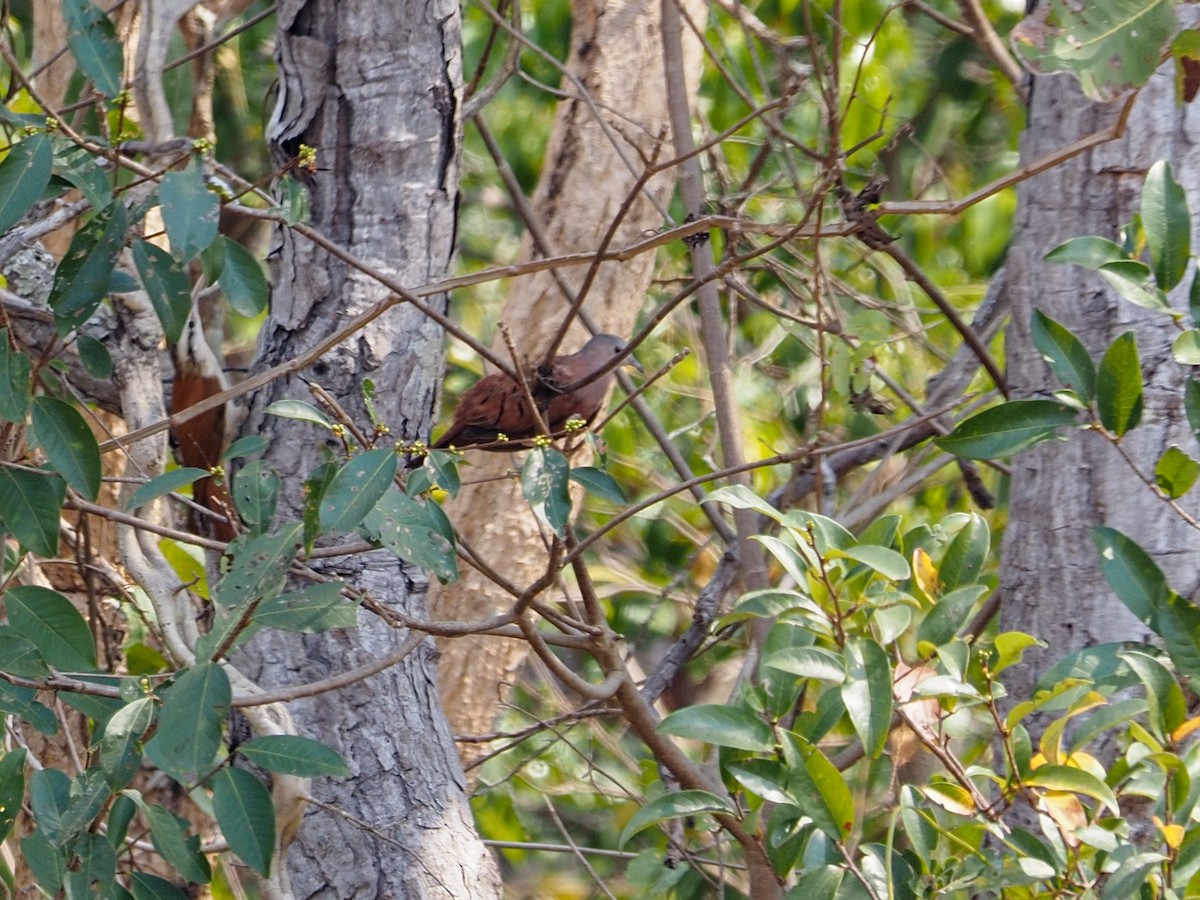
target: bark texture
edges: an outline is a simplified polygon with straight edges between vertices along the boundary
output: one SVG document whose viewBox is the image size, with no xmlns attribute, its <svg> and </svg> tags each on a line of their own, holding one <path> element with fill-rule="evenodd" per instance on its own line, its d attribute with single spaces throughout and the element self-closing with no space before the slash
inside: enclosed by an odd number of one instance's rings
<svg viewBox="0 0 1200 900">
<path fill-rule="evenodd" d="M 638 150 L 648 158 L 661 148 L 660 163 L 670 158 L 669 145 L 658 147 L 669 134 L 660 35 L 661 8 L 656 0 L 576 1 L 571 53 L 566 66 L 587 91 L 588 103 L 568 79 L 562 85 L 571 97 L 561 103 L 539 185 L 531 202 L 545 253 L 527 235 L 522 259 L 596 249 L 622 208 L 644 168 Z M 546 561 L 545 543 L 516 481 L 491 479 L 514 467 L 513 457 L 473 455 L 470 480 L 483 482 L 464 488 L 449 510 L 456 527 L 471 547 L 513 583 L 524 586 L 542 575 Z M 441 679 L 443 701 L 456 735 L 490 732 L 500 702 L 527 650 L 524 643 L 502 638 L 476 636 L 442 641 Z M 538 363 L 570 307 L 570 300 L 551 272 L 542 272 L 515 285 L 503 317 L 517 346 Z M 652 277 L 653 256 L 645 255 L 627 262 L 605 264 L 598 272 L 583 308 L 598 330 L 628 337 Z M 465 568 L 460 582 L 436 589 L 435 608 L 442 619 L 477 619 L 507 608 L 514 600 L 477 571 Z M 618 247 L 663 224 L 663 216 L 650 198 L 638 196 L 617 231 L 611 246 Z M 647 190 L 664 206 L 674 187 L 674 174 L 667 171 L 650 180 Z M 700 44 L 689 33 L 687 70 L 693 91 L 699 70 Z M 577 351 L 588 335 L 577 323 L 559 351 Z M 558 272 L 573 296 L 584 277 L 582 268 Z M 685 4 L 695 21 L 703 21 L 702 5 L 691 0 Z M 496 516 L 478 515 L 481 509 L 497 510 Z M 502 341 L 496 351 L 508 357 Z"/>
<path fill-rule="evenodd" d="M 409 285 L 442 277 L 452 255 L 459 173 L 460 13 L 455 0 L 379 3 L 372 0 L 292 0 L 279 6 L 280 97 L 268 134 L 278 158 L 293 158 L 302 143 L 317 149 L 317 170 L 307 177 L 314 227 L 347 250 Z M 291 706 L 298 729 L 341 751 L 355 769 L 352 779 L 315 781 L 311 791 L 326 808 L 311 808 L 287 856 L 296 897 L 346 898 L 494 897 L 501 891 L 495 863 L 474 834 L 462 771 L 436 696 L 434 647 L 427 641 L 402 664 L 346 689 L 296 702 Z M 395 308 L 300 374 L 324 387 L 359 422 L 368 423 L 361 397 L 363 380 L 370 377 L 378 387 L 377 409 L 397 438 L 429 433 L 441 372 L 442 331 L 412 309 Z M 388 291 L 295 233 L 283 232 L 275 261 L 271 315 L 260 338 L 260 367 L 292 358 L 386 296 Z M 319 680 L 390 653 L 404 637 L 365 614 L 357 631 L 300 637 L 276 632 L 258 636 L 238 662 L 266 688 Z M 284 397 L 312 399 L 300 377 L 276 382 L 255 399 L 245 430 L 271 439 L 268 459 L 291 489 L 281 501 L 281 516 L 296 518 L 301 511 L 301 482 L 320 461 L 324 431 L 263 414 L 267 404 Z M 372 593 L 379 600 L 413 616 L 426 615 L 427 575 L 383 552 L 329 562 L 321 568 Z"/>
<path fill-rule="evenodd" d="M 1162 68 L 1138 97 L 1124 136 L 1025 182 L 1019 190 L 1019 205 L 1008 269 L 1013 315 L 1007 338 L 1008 378 L 1016 398 L 1058 387 L 1030 340 L 1030 316 L 1036 307 L 1076 333 L 1097 360 L 1113 339 L 1130 328 L 1136 332 L 1145 385 L 1144 421 L 1122 444 L 1142 472 L 1152 477 L 1155 463 L 1172 443 L 1194 454 L 1194 440 L 1183 416 L 1182 396 L 1188 370 L 1171 359 L 1170 343 L 1178 332 L 1167 317 L 1141 309 L 1116 296 L 1099 277 L 1076 266 L 1046 263 L 1041 257 L 1065 239 L 1092 233 L 1113 239 L 1138 210 L 1145 172 L 1155 160 L 1166 159 L 1194 204 L 1200 195 L 1200 170 L 1194 164 L 1200 121 L 1195 105 L 1177 106 L 1170 67 Z M 1159 564 L 1176 590 L 1189 597 L 1200 584 L 1200 543 L 1195 532 L 1138 480 L 1108 441 L 1092 433 L 1076 432 L 1064 443 L 1044 444 L 1013 459 L 1011 498 L 1001 569 L 1004 627 L 1027 631 L 1048 642 L 1049 650 L 1028 655 L 1019 683 L 1009 685 L 1012 695 L 1024 698 L 1046 666 L 1063 655 L 1091 644 L 1142 639 L 1149 633 L 1116 598 L 1103 577 L 1088 528 L 1099 524 L 1115 527 L 1138 542 Z M 1062 76 L 1037 79 L 1021 156 L 1024 163 L 1114 123 L 1119 106 L 1088 103 L 1072 79 Z M 1176 308 L 1184 308 L 1189 275 L 1171 299 Z M 1184 505 L 1194 512 L 1196 501 L 1185 497 Z"/>
</svg>

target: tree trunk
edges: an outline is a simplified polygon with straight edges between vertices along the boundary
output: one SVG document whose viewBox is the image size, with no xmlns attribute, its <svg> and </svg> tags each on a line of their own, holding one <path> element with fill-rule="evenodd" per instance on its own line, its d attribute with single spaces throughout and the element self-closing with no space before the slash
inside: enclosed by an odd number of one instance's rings
<svg viewBox="0 0 1200 900">
<path fill-rule="evenodd" d="M 660 38 L 661 9 L 658 0 L 610 0 L 604 3 L 576 2 L 568 71 L 576 76 L 592 102 L 569 98 L 561 103 L 539 185 L 530 203 L 540 235 L 525 238 L 522 259 L 584 251 L 598 247 L 629 197 L 644 168 L 641 156 L 669 159 L 668 124 Z M 546 562 L 545 544 L 517 482 L 495 477 L 512 468 L 514 460 L 505 454 L 474 454 L 469 477 L 477 483 L 464 488 L 449 509 L 456 526 L 469 545 L 517 585 L 524 586 L 542 575 Z M 527 650 L 525 643 L 503 638 L 473 636 L 441 642 L 442 696 L 455 734 L 490 732 L 500 702 Z M 537 363 L 563 320 L 585 276 L 580 268 L 538 273 L 516 285 L 503 317 L 518 348 Z M 651 281 L 654 257 L 649 253 L 628 261 L 601 266 L 582 309 L 599 330 L 628 336 Z M 478 571 L 464 567 L 461 581 L 435 590 L 439 617 L 447 619 L 478 619 L 508 608 L 514 601 Z M 662 212 L 675 185 L 672 171 L 656 175 L 628 210 L 610 245 L 618 248 L 663 225 Z M 699 70 L 699 42 L 689 33 L 687 73 L 693 91 Z M 576 323 L 561 352 L 577 350 L 587 335 Z M 693 1 L 685 4 L 694 20 L 703 23 L 703 6 Z M 500 339 L 496 351 L 506 359 L 508 352 Z M 500 511 L 494 516 L 478 515 L 479 509 Z M 577 91 L 564 80 L 573 98 Z"/>
<path fill-rule="evenodd" d="M 347 251 L 411 285 L 443 277 L 452 255 L 459 173 L 461 66 L 459 6 L 452 0 L 428 3 L 316 0 L 292 0 L 279 6 L 280 98 L 268 133 L 277 156 L 294 159 L 302 143 L 317 150 L 316 171 L 307 177 L 314 227 Z M 498 897 L 500 886 L 495 863 L 474 834 L 461 768 L 435 692 L 435 647 L 427 641 L 399 665 L 345 689 L 294 702 L 291 708 L 299 729 L 340 751 L 355 766 L 354 778 L 314 782 L 312 792 L 327 808 L 310 810 L 287 856 L 297 897 Z M 442 331 L 412 308 L 398 306 L 299 374 L 331 393 L 357 422 L 369 422 L 361 396 L 364 378 L 378 386 L 376 408 L 397 438 L 429 433 L 442 367 Z M 388 295 L 387 290 L 292 231 L 284 231 L 275 261 L 271 314 L 261 336 L 259 367 L 294 357 Z M 404 636 L 364 612 L 358 631 L 301 637 L 273 631 L 255 638 L 239 663 L 266 688 L 317 681 L 392 652 Z M 281 500 L 281 516 L 299 518 L 303 478 L 321 461 L 322 439 L 337 454 L 336 442 L 312 426 L 265 415 L 267 404 L 282 398 L 311 398 L 305 382 L 293 377 L 276 382 L 255 399 L 245 430 L 271 439 L 267 458 L 291 489 Z M 385 552 L 339 559 L 318 568 L 368 591 L 380 601 L 411 616 L 426 616 L 427 575 Z"/>
<path fill-rule="evenodd" d="M 1164 66 L 1138 96 L 1124 136 L 1022 183 L 1008 271 L 1013 316 L 1007 337 L 1008 377 L 1015 398 L 1058 388 L 1030 338 L 1030 316 L 1036 307 L 1077 334 L 1097 361 L 1114 338 L 1129 329 L 1135 330 L 1145 383 L 1144 421 L 1121 444 L 1142 472 L 1152 478 L 1156 461 L 1172 443 L 1194 454 L 1194 439 L 1182 415 L 1182 397 L 1188 370 L 1171 359 L 1170 344 L 1177 331 L 1168 317 L 1139 308 L 1118 297 L 1099 277 L 1076 266 L 1047 263 L 1042 257 L 1057 244 L 1075 236 L 1097 234 L 1114 240 L 1138 210 L 1145 171 L 1157 159 L 1167 159 L 1194 206 L 1200 198 L 1200 172 L 1194 164 L 1194 146 L 1200 138 L 1200 124 L 1191 108 L 1176 105 L 1172 68 Z M 1109 441 L 1092 432 L 1073 432 L 1066 443 L 1045 443 L 1013 459 L 1010 508 L 1000 569 L 1005 628 L 1030 632 L 1050 644 L 1048 650 L 1027 656 L 1030 663 L 1009 686 L 1010 695 L 1025 698 L 1045 667 L 1067 653 L 1095 644 L 1143 639 L 1149 633 L 1115 597 L 1102 575 L 1088 528 L 1104 524 L 1131 536 L 1156 560 L 1177 592 L 1190 596 L 1200 583 L 1200 554 L 1195 533 L 1131 472 Z M 1098 105 L 1086 101 L 1071 78 L 1062 76 L 1037 79 L 1021 159 L 1027 162 L 1114 123 L 1121 104 Z M 1186 286 L 1173 295 L 1174 307 L 1183 309 Z"/>
</svg>

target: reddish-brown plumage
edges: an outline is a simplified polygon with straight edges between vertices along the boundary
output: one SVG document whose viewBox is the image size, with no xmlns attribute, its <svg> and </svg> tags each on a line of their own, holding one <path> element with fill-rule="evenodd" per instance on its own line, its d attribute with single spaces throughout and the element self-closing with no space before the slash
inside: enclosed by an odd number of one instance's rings
<svg viewBox="0 0 1200 900">
<path fill-rule="evenodd" d="M 590 424 L 599 411 L 613 379 L 612 371 L 568 393 L 562 390 L 601 370 L 626 348 L 624 341 L 613 335 L 601 334 L 592 338 L 576 353 L 555 358 L 551 363 L 526 369 L 525 376 L 531 395 L 551 433 L 559 433 L 570 418 L 577 417 Z M 522 386 L 501 372 L 483 378 L 462 395 L 448 430 L 431 446 L 436 449 L 494 444 L 504 435 L 510 442 L 520 442 L 538 435 L 541 431 Z M 480 448 L 495 451 L 523 450 L 524 443 L 500 443 Z M 626 357 L 628 363 L 637 365 L 633 357 Z"/>
<path fill-rule="evenodd" d="M 172 414 L 179 413 L 224 390 L 226 386 L 224 375 L 214 354 L 208 347 L 194 315 L 188 322 L 180 343 L 174 350 L 176 375 L 172 391 Z M 211 469 L 221 464 L 226 442 L 225 409 L 223 405 L 174 426 L 172 430 L 178 447 L 180 464 L 184 466 Z M 207 523 L 196 523 L 219 540 L 230 541 L 237 533 L 226 517 L 231 514 L 233 508 L 227 486 L 208 476 L 193 483 L 193 498 L 195 502 L 215 513 L 216 517 L 206 517 Z"/>
</svg>

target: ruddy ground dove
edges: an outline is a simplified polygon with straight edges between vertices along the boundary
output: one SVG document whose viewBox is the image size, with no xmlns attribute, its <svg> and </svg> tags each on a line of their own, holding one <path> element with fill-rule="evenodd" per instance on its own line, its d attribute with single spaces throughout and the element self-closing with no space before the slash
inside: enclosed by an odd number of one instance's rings
<svg viewBox="0 0 1200 900">
<path fill-rule="evenodd" d="M 522 386 L 503 373 L 494 373 L 483 378 L 462 395 L 447 431 L 431 445 L 433 449 L 485 445 L 481 449 L 504 452 L 524 449 L 527 445 L 519 442 L 537 436 L 541 431 Z M 568 393 L 562 390 L 599 371 L 627 347 L 623 340 L 611 334 L 600 334 L 593 337 L 577 352 L 525 370 L 526 384 L 543 421 L 552 434 L 561 432 L 566 422 L 574 417 L 590 424 L 598 413 L 613 379 L 613 370 Z M 634 357 L 628 356 L 624 363 L 640 368 Z"/>
</svg>

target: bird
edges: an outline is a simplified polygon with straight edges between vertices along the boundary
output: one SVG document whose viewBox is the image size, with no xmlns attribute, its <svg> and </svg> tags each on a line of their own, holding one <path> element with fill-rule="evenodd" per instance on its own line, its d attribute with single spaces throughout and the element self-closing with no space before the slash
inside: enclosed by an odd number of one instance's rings
<svg viewBox="0 0 1200 900">
<path fill-rule="evenodd" d="M 564 390 L 601 371 L 628 348 L 626 342 L 615 335 L 602 333 L 593 337 L 576 352 L 524 370 L 525 381 L 542 420 L 552 435 L 561 432 L 570 419 L 577 418 L 589 425 L 596 416 L 612 383 L 615 366 L 604 374 L 570 391 Z M 431 449 L 472 447 L 495 452 L 511 452 L 525 448 L 524 442 L 543 433 L 522 386 L 504 373 L 494 373 L 481 379 L 462 395 L 447 430 L 431 445 Z M 640 370 L 640 364 L 630 355 L 623 362 Z"/>
<path fill-rule="evenodd" d="M 180 340 L 172 349 L 176 372 L 172 393 L 172 415 L 179 413 L 227 388 L 228 384 L 223 368 L 205 337 L 198 313 L 194 307 L 184 326 Z M 227 442 L 225 406 L 220 406 L 173 426 L 172 432 L 178 447 L 182 466 L 210 469 L 220 465 Z M 232 540 L 237 533 L 228 519 L 233 507 L 227 484 L 207 475 L 193 483 L 193 500 L 215 514 L 206 521 L 195 516 L 193 524 L 198 533 L 203 533 L 225 542 Z"/>
</svg>

